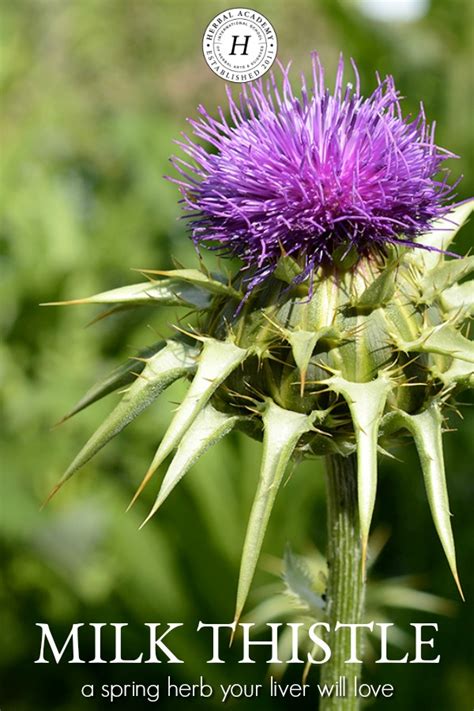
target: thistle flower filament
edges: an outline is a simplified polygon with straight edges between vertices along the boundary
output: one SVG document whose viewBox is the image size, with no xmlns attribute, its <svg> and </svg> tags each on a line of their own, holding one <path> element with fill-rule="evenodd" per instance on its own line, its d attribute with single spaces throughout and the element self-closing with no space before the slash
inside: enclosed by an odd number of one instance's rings
<svg viewBox="0 0 474 711">
<path fill-rule="evenodd" d="M 228 92 L 230 120 L 219 110 L 219 119 L 213 118 L 202 105 L 199 109 L 201 120 L 190 120 L 194 137 L 211 145 L 210 151 L 186 136 L 179 144 L 194 164 L 176 156 L 172 161 L 181 175 L 181 179 L 169 178 L 179 185 L 195 244 L 241 258 L 249 273 L 247 278 L 249 289 L 260 283 L 275 269 L 282 253 L 296 257 L 303 267 L 301 281 L 318 265 L 332 263 L 337 248 L 363 255 L 384 251 L 388 245 L 398 244 L 416 246 L 415 238 L 427 230 L 433 220 L 447 213 L 447 202 L 452 196 L 452 188 L 437 176 L 445 160 L 455 156 L 434 143 L 434 126 L 428 126 L 422 106 L 416 118 L 403 118 L 400 95 L 391 76 L 379 80 L 376 89 L 366 98 L 361 94 L 357 69 L 354 63 L 355 87 L 343 80 L 344 63 L 341 56 L 333 93 L 326 88 L 323 69 L 316 54 L 312 60 L 312 77 L 310 86 L 302 76 L 300 95 L 294 93 L 289 77 L 289 69 L 282 69 L 282 89 L 273 77 L 244 86 L 237 100 Z"/>
</svg>

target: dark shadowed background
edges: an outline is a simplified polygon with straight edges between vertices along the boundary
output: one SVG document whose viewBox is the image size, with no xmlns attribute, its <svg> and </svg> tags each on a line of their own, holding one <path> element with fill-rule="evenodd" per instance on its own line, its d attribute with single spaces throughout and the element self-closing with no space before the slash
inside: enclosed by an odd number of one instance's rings
<svg viewBox="0 0 474 711">
<path fill-rule="evenodd" d="M 179 216 L 176 187 L 163 180 L 173 142 L 200 101 L 210 109 L 225 102 L 224 83 L 206 67 L 201 52 L 201 36 L 209 20 L 230 4 L 211 0 L 18 0 L 1 4 L 2 153 L 1 157 L 0 256 L 1 322 L 8 344 L 0 345 L 2 480 L 2 578 L 0 583 L 2 711 L 103 709 L 103 699 L 80 700 L 81 684 L 135 681 L 157 682 L 172 672 L 178 681 L 192 681 L 204 674 L 209 682 L 262 681 L 267 665 L 237 666 L 238 648 L 230 652 L 227 665 L 207 666 L 208 638 L 194 633 L 198 619 L 225 622 L 232 618 L 241 545 L 258 470 L 259 446 L 237 435 L 228 438 L 203 458 L 148 527 L 137 531 L 156 493 L 157 480 L 127 515 L 124 511 L 150 460 L 183 386 L 177 385 L 78 474 L 43 511 L 38 506 L 76 452 L 118 399 L 114 394 L 56 430 L 50 428 L 97 378 L 168 328 L 172 311 L 143 309 L 84 327 L 98 313 L 91 308 L 40 308 L 40 302 L 84 296 L 140 279 L 130 268 L 170 268 L 173 257 L 193 267 L 196 260 Z M 405 112 L 416 112 L 422 98 L 429 119 L 437 121 L 437 141 L 462 157 L 452 163 L 453 179 L 464 173 L 458 197 L 474 195 L 472 122 L 473 110 L 472 0 L 399 0 L 397 17 L 390 16 L 394 3 L 388 0 L 253 0 L 252 7 L 266 14 L 278 32 L 280 60 L 293 62 L 295 76 L 310 65 L 309 52 L 317 48 L 332 78 L 340 50 L 357 61 L 365 94 L 375 87 L 375 72 L 392 73 L 404 97 Z M 416 575 L 419 588 L 454 601 L 450 618 L 406 610 L 388 611 L 385 616 L 405 629 L 409 621 L 437 621 L 440 625 L 436 646 L 442 658 L 440 665 L 367 666 L 366 679 L 396 685 L 394 700 L 373 703 L 372 709 L 469 709 L 473 702 L 474 635 L 473 410 L 466 406 L 463 421 L 454 413 L 445 439 L 449 486 L 460 569 L 468 603 L 460 603 L 430 516 L 417 461 L 411 448 L 397 452 L 404 463 L 383 460 L 374 526 L 391 534 L 374 570 L 374 577 Z M 33 665 L 38 653 L 37 621 L 48 621 L 61 639 L 73 622 L 121 621 L 130 623 L 127 652 L 140 651 L 143 621 L 184 621 L 186 633 L 177 637 L 176 651 L 187 661 L 183 666 Z M 278 499 L 249 606 L 261 599 L 260 587 L 276 580 L 268 571 L 289 540 L 295 553 L 306 554 L 325 545 L 324 481 L 320 464 L 308 463 L 297 469 Z M 462 254 L 472 245 L 472 223 L 456 244 Z M 115 704 L 120 708 L 142 708 L 148 704 L 136 700 Z M 299 681 L 302 668 L 291 668 L 286 679 Z M 295 708 L 316 708 L 312 700 L 295 703 Z M 160 701 L 160 706 L 173 709 L 176 703 Z M 195 701 L 194 708 L 212 706 Z"/>
</svg>

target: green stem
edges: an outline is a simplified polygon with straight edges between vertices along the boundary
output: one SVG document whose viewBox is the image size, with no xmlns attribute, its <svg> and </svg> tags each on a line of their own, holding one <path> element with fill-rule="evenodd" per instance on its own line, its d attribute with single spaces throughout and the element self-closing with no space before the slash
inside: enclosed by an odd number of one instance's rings
<svg viewBox="0 0 474 711">
<path fill-rule="evenodd" d="M 365 583 L 362 575 L 360 531 L 357 498 L 357 466 L 355 456 L 345 457 L 334 455 L 327 458 L 326 468 L 327 492 L 328 548 L 327 621 L 330 627 L 327 640 L 332 652 L 330 660 L 322 667 L 321 684 L 333 685 L 342 677 L 346 678 L 345 696 L 321 697 L 319 711 L 357 711 L 359 707 L 359 700 L 355 695 L 355 679 L 361 676 L 361 663 L 345 663 L 351 656 L 351 641 L 350 628 L 335 630 L 337 622 L 356 624 L 361 622 L 364 607 Z M 358 634 L 357 657 L 361 660 L 362 646 L 362 635 L 360 630 Z"/>
</svg>

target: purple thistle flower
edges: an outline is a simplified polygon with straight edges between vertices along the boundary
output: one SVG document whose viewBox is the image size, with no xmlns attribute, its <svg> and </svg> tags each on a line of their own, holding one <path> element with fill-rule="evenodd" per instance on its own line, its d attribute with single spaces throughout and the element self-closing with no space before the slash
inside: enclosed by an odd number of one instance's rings
<svg viewBox="0 0 474 711">
<path fill-rule="evenodd" d="M 360 94 L 359 76 L 353 61 L 356 84 L 343 85 L 343 58 L 340 59 L 333 94 L 324 86 L 324 72 L 317 55 L 312 55 L 312 83 L 309 91 L 303 75 L 300 96 L 294 95 L 288 76 L 289 68 L 281 68 L 283 79 L 280 91 L 273 75 L 265 83 L 261 80 L 243 86 L 236 102 L 227 88 L 230 121 L 219 106 L 217 120 L 199 105 L 200 120 L 190 120 L 194 135 L 215 148 L 212 153 L 185 135 L 180 147 L 193 160 L 193 164 L 177 157 L 171 160 L 183 179 L 169 178 L 179 186 L 191 225 L 193 242 L 239 258 L 250 271 L 247 279 L 249 291 L 271 274 L 283 252 L 301 262 L 303 279 L 318 265 L 330 263 L 337 248 L 349 251 L 353 247 L 360 256 L 383 250 L 389 243 L 416 246 L 415 237 L 429 228 L 433 219 L 443 216 L 448 210 L 446 203 L 452 196 L 452 187 L 436 177 L 444 160 L 456 156 L 434 144 L 434 127 L 427 124 L 423 108 L 416 119 L 402 117 L 399 94 L 390 75 L 385 78 L 367 99 Z"/>
</svg>

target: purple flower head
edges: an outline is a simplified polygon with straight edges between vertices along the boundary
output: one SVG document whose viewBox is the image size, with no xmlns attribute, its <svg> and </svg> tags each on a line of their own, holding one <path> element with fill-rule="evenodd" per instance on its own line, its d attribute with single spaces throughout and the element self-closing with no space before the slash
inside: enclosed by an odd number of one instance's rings
<svg viewBox="0 0 474 711">
<path fill-rule="evenodd" d="M 282 68 L 282 89 L 278 88 L 274 76 L 244 86 L 235 101 L 228 88 L 229 120 L 219 106 L 217 119 L 199 105 L 200 120 L 190 120 L 194 135 L 212 146 L 212 152 L 187 137 L 178 144 L 194 163 L 175 157 L 171 161 L 182 179 L 172 179 L 179 186 L 191 225 L 193 242 L 240 258 L 248 271 L 248 290 L 272 273 L 282 253 L 293 256 L 303 265 L 303 278 L 318 265 L 330 263 L 337 248 L 354 249 L 361 255 L 383 250 L 389 243 L 416 246 L 413 238 L 428 229 L 432 220 L 445 214 L 452 189 L 446 181 L 435 178 L 444 160 L 455 156 L 434 144 L 434 127 L 428 126 L 422 107 L 416 119 L 402 117 L 399 94 L 390 75 L 378 82 L 378 86 L 368 98 L 361 96 L 357 70 L 354 62 L 355 86 L 343 83 L 343 61 L 341 56 L 333 94 L 325 88 L 324 75 L 318 56 L 313 54 L 311 86 L 302 76 L 300 96 L 295 96 L 288 77 L 288 69 Z"/>
</svg>

